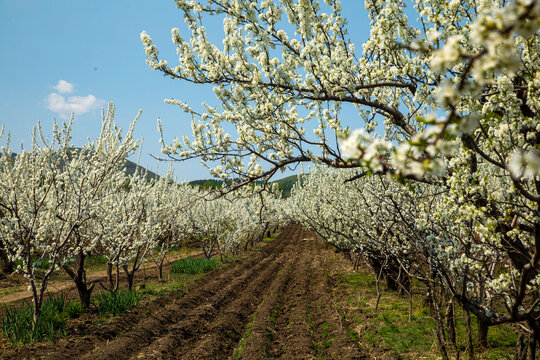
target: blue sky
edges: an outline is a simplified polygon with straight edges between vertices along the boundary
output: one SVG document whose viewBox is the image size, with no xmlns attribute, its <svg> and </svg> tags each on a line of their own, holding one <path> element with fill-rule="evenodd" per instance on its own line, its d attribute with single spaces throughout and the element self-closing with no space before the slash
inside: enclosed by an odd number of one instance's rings
<svg viewBox="0 0 540 360">
<path fill-rule="evenodd" d="M 191 133 L 190 117 L 172 105 L 163 104 L 164 98 L 177 98 L 198 106 L 203 100 L 213 104 L 213 93 L 210 86 L 202 87 L 166 78 L 146 65 L 144 51 L 139 36 L 141 30 L 146 30 L 160 50 L 160 54 L 172 65 L 176 57 L 175 49 L 170 40 L 170 30 L 174 27 L 182 28 L 184 21 L 173 0 L 147 1 L 134 0 L 94 1 L 66 0 L 0 0 L 0 29 L 4 39 L 0 59 L 0 121 L 11 133 L 13 150 L 19 152 L 22 142 L 26 148 L 30 145 L 30 134 L 39 119 L 45 131 L 49 133 L 54 119 L 61 121 L 72 111 L 80 112 L 75 118 L 73 141 L 74 145 L 82 145 L 88 136 L 96 136 L 100 130 L 101 109 L 109 100 L 116 104 L 116 121 L 125 128 L 133 120 L 140 108 L 144 111 L 136 127 L 136 137 L 145 137 L 141 165 L 155 171 L 157 163 L 149 154 L 160 155 L 159 137 L 156 128 L 156 118 L 162 118 L 166 139 Z M 368 34 L 368 20 L 363 7 L 363 1 L 345 0 L 343 6 L 350 25 L 349 29 L 358 49 Z M 210 177 L 207 170 L 196 160 L 175 164 L 175 175 L 180 179 L 190 180 Z M 221 31 L 221 23 L 207 25 L 208 30 Z M 161 174 L 165 173 L 168 165 L 162 162 L 158 167 Z M 183 37 L 187 39 L 188 33 L 182 32 Z"/>
</svg>

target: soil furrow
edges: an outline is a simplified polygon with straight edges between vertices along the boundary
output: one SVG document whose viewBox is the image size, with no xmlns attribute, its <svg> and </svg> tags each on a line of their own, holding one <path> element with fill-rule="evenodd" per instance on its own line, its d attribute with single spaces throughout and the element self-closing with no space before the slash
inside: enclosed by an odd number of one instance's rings
<svg viewBox="0 0 540 360">
<path fill-rule="evenodd" d="M 308 295 L 309 267 L 310 260 L 304 252 L 306 244 L 302 240 L 304 233 L 298 225 L 294 234 L 295 242 L 295 247 L 294 251 L 301 253 L 301 259 L 295 267 L 294 272 L 294 276 L 286 288 L 283 297 L 285 301 L 276 312 L 275 317 L 275 331 L 267 352 L 262 354 L 265 358 L 300 359 L 315 359 L 315 354 L 310 336 L 307 313 L 307 305 L 305 301 Z"/>
<path fill-rule="evenodd" d="M 228 359 L 237 359 L 241 358 L 248 359 L 262 359 L 268 351 L 269 345 L 272 340 L 274 332 L 276 332 L 275 325 L 276 318 L 284 299 L 284 292 L 293 277 L 294 269 L 300 255 L 292 251 L 288 251 L 283 255 L 291 258 L 282 269 L 281 268 L 269 289 L 265 297 L 252 317 L 252 321 L 245 330 L 243 341 L 238 345 L 235 354 Z"/>
<path fill-rule="evenodd" d="M 225 297 L 217 295 L 206 299 L 202 306 L 195 311 L 188 314 L 170 328 L 166 335 L 158 339 L 140 352 L 134 358 L 144 359 L 151 358 L 181 358 L 194 349 L 201 348 L 187 358 L 193 359 L 198 358 L 200 354 L 213 353 L 212 346 L 220 341 L 228 346 L 235 344 L 239 339 L 239 334 L 252 311 L 253 304 L 257 304 L 258 293 L 265 288 L 265 284 L 272 278 L 273 274 L 281 264 L 281 260 L 277 259 L 274 253 L 267 261 L 263 262 L 252 268 L 244 277 L 243 281 L 236 281 L 237 285 Z M 212 330 L 217 335 L 212 340 Z M 205 355 L 202 358 L 212 358 Z M 227 323 L 228 318 L 232 323 Z"/>
<path fill-rule="evenodd" d="M 349 337 L 349 328 L 334 307 L 335 300 L 332 291 L 334 284 L 329 271 L 333 265 L 328 259 L 332 257 L 332 252 L 317 243 L 313 234 L 306 232 L 298 225 L 290 225 L 282 229 L 279 237 L 256 252 L 248 259 L 210 273 L 181 290 L 164 296 L 119 317 L 110 324 L 78 323 L 87 329 L 80 332 L 87 335 L 92 328 L 91 336 L 77 337 L 77 329 L 72 329 L 68 341 L 61 340 L 57 345 L 49 343 L 33 344 L 26 349 L 11 351 L 7 359 L 21 358 L 44 359 L 68 358 L 82 359 L 279 359 L 367 359 L 354 340 Z"/>
<path fill-rule="evenodd" d="M 272 254 L 262 259 L 255 265 L 247 268 L 241 264 L 238 269 L 233 269 L 213 279 L 206 279 L 207 283 L 202 285 L 200 289 L 189 289 L 187 295 L 175 303 L 171 303 L 170 306 L 154 314 L 132 331 L 89 354 L 87 358 L 114 359 L 127 359 L 134 352 L 142 347 L 152 343 L 155 339 L 167 334 L 169 331 L 178 332 L 173 326 L 186 317 L 186 313 L 192 311 L 196 312 L 200 321 L 212 316 L 212 312 L 208 311 L 209 307 L 215 312 L 219 310 L 221 301 L 236 294 L 250 279 L 250 275 L 257 271 L 276 255 Z"/>
</svg>

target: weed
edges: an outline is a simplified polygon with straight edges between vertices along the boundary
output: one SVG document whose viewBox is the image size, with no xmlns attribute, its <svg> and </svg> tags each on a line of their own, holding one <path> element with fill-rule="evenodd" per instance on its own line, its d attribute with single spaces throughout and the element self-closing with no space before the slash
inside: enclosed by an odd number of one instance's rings
<svg viewBox="0 0 540 360">
<path fill-rule="evenodd" d="M 64 308 L 64 312 L 67 317 L 72 319 L 77 318 L 84 313 L 84 309 L 80 301 L 71 301 L 66 304 Z"/>
<path fill-rule="evenodd" d="M 171 273 L 176 274 L 181 274 L 179 273 L 188 274 L 197 274 L 206 272 L 211 270 L 218 266 L 218 259 L 213 259 L 199 258 L 189 257 L 184 259 L 178 260 L 173 263 L 171 267 Z"/>
<path fill-rule="evenodd" d="M 257 315 L 257 311 L 252 317 L 250 321 L 247 326 L 247 329 L 242 338 L 240 339 L 238 347 L 234 350 L 233 355 L 234 360 L 240 360 L 242 357 L 243 353 L 243 349 L 245 346 L 245 342 L 247 338 L 251 335 L 255 319 Z"/>
<path fill-rule="evenodd" d="M 99 294 L 96 300 L 97 304 L 98 312 L 100 315 L 109 314 L 117 315 L 122 313 L 129 309 L 137 304 L 141 296 L 142 295 L 135 290 L 121 290 L 117 292 L 106 292 Z"/>
<path fill-rule="evenodd" d="M 65 301 L 63 296 L 57 297 L 52 296 L 43 303 L 35 328 L 33 330 L 33 306 L 25 302 L 18 308 L 13 308 L 5 307 L 6 313 L 2 319 L 0 324 L 2 331 L 12 345 L 18 345 L 36 341 L 52 340 L 65 335 L 65 331 L 66 317 L 63 313 Z"/>
<path fill-rule="evenodd" d="M 350 327 L 347 327 L 348 334 L 350 339 L 361 349 L 362 349 L 361 342 L 360 344 L 360 339 L 358 335 L 355 330 Z"/>
</svg>

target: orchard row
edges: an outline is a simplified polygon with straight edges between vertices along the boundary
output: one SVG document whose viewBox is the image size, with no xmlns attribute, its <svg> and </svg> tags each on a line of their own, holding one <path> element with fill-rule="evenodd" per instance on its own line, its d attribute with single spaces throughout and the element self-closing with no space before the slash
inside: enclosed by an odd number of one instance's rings
<svg viewBox="0 0 540 360">
<path fill-rule="evenodd" d="M 205 256 L 236 254 L 250 243 L 261 240 L 265 234 L 276 226 L 278 219 L 275 211 L 271 210 L 276 199 L 274 195 L 227 194 L 219 197 L 185 183 L 177 184 L 170 173 L 165 177 L 150 179 L 141 172 L 126 176 L 124 165 L 127 157 L 140 145 L 133 137 L 134 122 L 124 134 L 114 121 L 114 108 L 111 104 L 103 121 L 101 135 L 80 148 L 74 148 L 70 141 L 72 123 L 55 126 L 51 140 L 46 140 L 38 126 L 34 132 L 34 140 L 32 149 L 13 156 L 9 144 L 2 149 L 0 162 L 0 254 L 3 266 L 23 274 L 27 279 L 33 296 L 34 322 L 38 319 L 48 283 L 54 273 L 64 270 L 75 283 L 82 305 L 88 308 L 96 282 L 87 280 L 85 259 L 93 255 L 100 255 L 106 258 L 108 269 L 108 286 L 110 291 L 117 291 L 119 270 L 126 274 L 129 288 L 133 287 L 133 280 L 143 261 L 155 260 L 161 278 L 164 260 L 172 247 L 190 244 L 202 247 Z"/>
</svg>

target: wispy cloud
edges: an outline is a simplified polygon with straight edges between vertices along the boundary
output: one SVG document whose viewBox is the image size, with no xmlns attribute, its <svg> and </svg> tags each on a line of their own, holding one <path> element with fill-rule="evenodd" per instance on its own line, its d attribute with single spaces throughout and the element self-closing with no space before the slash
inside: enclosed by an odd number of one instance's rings
<svg viewBox="0 0 540 360">
<path fill-rule="evenodd" d="M 53 89 L 55 89 L 61 94 L 70 94 L 74 92 L 74 85 L 64 80 L 59 80 L 56 86 L 53 87 Z"/>
<path fill-rule="evenodd" d="M 86 113 L 103 105 L 106 102 L 97 98 L 92 94 L 85 96 L 69 96 L 67 98 L 60 94 L 69 94 L 75 92 L 74 85 L 61 79 L 54 88 L 58 91 L 58 93 L 54 92 L 48 95 L 46 99 L 47 108 L 57 114 L 61 119 L 68 119 L 72 114 L 79 115 Z"/>
</svg>

